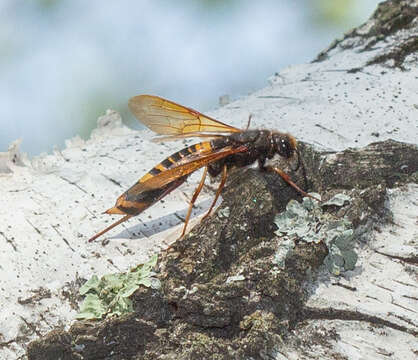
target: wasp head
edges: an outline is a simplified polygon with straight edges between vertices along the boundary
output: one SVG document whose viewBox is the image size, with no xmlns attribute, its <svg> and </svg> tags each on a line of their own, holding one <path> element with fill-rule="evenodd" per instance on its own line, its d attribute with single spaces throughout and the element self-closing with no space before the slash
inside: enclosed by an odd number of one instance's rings
<svg viewBox="0 0 418 360">
<path fill-rule="evenodd" d="M 288 134 L 276 133 L 274 133 L 272 137 L 273 139 L 274 146 L 275 152 L 276 152 L 281 156 L 285 157 L 286 158 L 291 158 L 295 152 L 296 150 L 297 144 L 296 139 L 292 136 Z"/>
</svg>

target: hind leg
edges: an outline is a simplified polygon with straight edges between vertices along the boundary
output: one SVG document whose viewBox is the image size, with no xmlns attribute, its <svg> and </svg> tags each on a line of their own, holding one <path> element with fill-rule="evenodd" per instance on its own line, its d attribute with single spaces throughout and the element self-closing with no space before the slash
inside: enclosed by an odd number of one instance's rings
<svg viewBox="0 0 418 360">
<path fill-rule="evenodd" d="M 201 191 L 203 187 L 207 173 L 208 168 L 206 167 L 205 167 L 201 180 L 193 195 L 189 205 L 188 211 L 186 216 L 184 225 L 182 233 L 180 237 L 184 237 L 186 230 L 191 214 L 193 206 Z"/>
<path fill-rule="evenodd" d="M 204 217 L 201 219 L 203 220 L 207 218 L 210 214 L 217 201 L 226 182 L 227 178 L 227 165 L 225 164 L 223 165 L 222 176 L 221 181 L 217 190 L 216 193 L 215 197 L 208 211 Z"/>
</svg>

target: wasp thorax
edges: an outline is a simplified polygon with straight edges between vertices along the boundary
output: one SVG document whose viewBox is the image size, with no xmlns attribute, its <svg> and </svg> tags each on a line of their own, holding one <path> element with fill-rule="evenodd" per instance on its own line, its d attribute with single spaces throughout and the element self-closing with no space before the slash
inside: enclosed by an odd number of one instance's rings
<svg viewBox="0 0 418 360">
<path fill-rule="evenodd" d="M 276 152 L 281 156 L 288 158 L 292 157 L 296 149 L 296 141 L 292 136 L 287 134 L 275 133 L 274 135 L 273 133 L 273 138 L 275 149 Z"/>
</svg>

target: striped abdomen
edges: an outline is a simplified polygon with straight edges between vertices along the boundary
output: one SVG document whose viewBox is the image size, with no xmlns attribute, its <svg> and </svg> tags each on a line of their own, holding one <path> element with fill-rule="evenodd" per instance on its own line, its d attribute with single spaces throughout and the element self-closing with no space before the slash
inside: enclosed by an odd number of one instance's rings
<svg viewBox="0 0 418 360">
<path fill-rule="evenodd" d="M 144 191 L 137 191 L 139 185 L 163 172 L 181 164 L 184 161 L 193 156 L 210 153 L 212 150 L 211 142 L 201 142 L 185 148 L 173 154 L 155 166 L 148 172 L 135 184 L 118 198 L 115 206 L 107 210 L 106 213 L 111 214 L 122 214 L 137 215 L 155 203 L 182 184 L 188 176 L 187 175 L 176 179 L 160 188 Z"/>
<path fill-rule="evenodd" d="M 181 165 L 181 163 L 187 159 L 191 156 L 195 156 L 199 154 L 205 154 L 209 153 L 213 151 L 213 147 L 210 141 L 205 142 L 197 143 L 183 149 L 171 155 L 155 166 L 137 182 L 141 183 L 144 182 L 164 171 L 176 166 Z"/>
</svg>

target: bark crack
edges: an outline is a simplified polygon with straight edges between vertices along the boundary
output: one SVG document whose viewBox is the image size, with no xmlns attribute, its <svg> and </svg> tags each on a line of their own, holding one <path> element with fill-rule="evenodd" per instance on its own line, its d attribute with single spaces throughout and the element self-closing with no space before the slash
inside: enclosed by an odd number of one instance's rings
<svg viewBox="0 0 418 360">
<path fill-rule="evenodd" d="M 377 250 L 373 250 L 377 253 L 384 256 L 388 257 L 392 259 L 396 259 L 409 264 L 417 265 L 418 263 L 418 256 L 404 257 L 398 255 L 394 255 L 386 253 Z"/>
<path fill-rule="evenodd" d="M 363 313 L 357 311 L 328 308 L 316 309 L 317 308 L 306 307 L 303 311 L 305 319 L 309 319 L 314 320 L 314 319 L 325 320 L 337 320 L 356 321 L 360 321 L 367 322 L 374 325 L 384 326 L 406 333 L 418 336 L 418 331 L 392 322 L 388 320 L 380 318 L 380 317 Z"/>
<path fill-rule="evenodd" d="M 57 176 L 61 179 L 69 184 L 74 186 L 84 193 L 87 194 L 89 193 L 81 187 L 76 183 L 69 180 L 62 176 Z"/>
<path fill-rule="evenodd" d="M 108 180 L 119 187 L 123 188 L 122 187 L 122 186 L 120 182 L 102 173 L 101 175 Z"/>
<path fill-rule="evenodd" d="M 59 226 L 57 225 L 51 225 L 53 229 L 54 229 L 64 242 L 70 249 L 71 250 L 74 252 L 75 252 L 74 248 L 71 246 L 67 239 L 63 236 L 62 235 L 57 228 Z"/>
<path fill-rule="evenodd" d="M 16 246 L 12 239 L 9 239 L 4 233 L 0 231 L 0 235 L 6 240 L 6 242 L 10 244 L 14 250 L 15 251 L 17 252 L 18 251 Z"/>
</svg>

